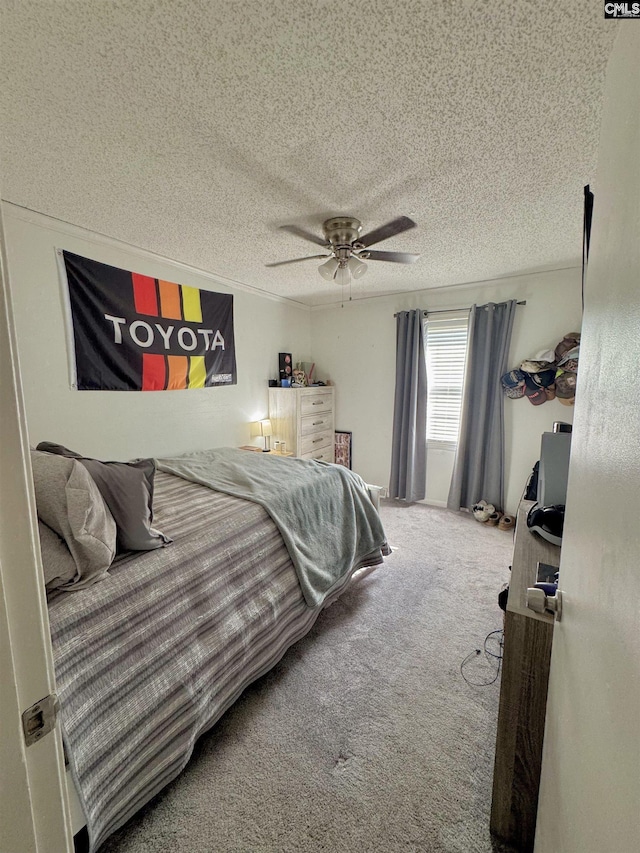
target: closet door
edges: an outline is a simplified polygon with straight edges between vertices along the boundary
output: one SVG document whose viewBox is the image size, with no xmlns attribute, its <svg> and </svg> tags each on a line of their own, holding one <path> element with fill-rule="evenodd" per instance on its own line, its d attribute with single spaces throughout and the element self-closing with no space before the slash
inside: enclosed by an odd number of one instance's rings
<svg viewBox="0 0 640 853">
<path fill-rule="evenodd" d="M 23 732 L 22 713 L 54 692 L 55 688 L 44 583 L 41 569 L 34 498 L 11 308 L 2 217 L 0 212 L 0 410 L 2 414 L 0 448 L 0 654 L 0 765 L 2 772 L 0 803 L 0 850 L 15 853 L 67 853 L 73 849 L 64 779 L 64 765 L 59 725 L 27 747 Z"/>
</svg>

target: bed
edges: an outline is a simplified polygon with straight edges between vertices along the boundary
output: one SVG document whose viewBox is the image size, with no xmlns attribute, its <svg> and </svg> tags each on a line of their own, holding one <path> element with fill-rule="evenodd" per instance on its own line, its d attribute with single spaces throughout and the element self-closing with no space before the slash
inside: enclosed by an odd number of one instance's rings
<svg viewBox="0 0 640 853">
<path fill-rule="evenodd" d="M 322 610 L 342 593 L 360 567 L 379 565 L 388 551 L 380 519 L 362 479 L 344 467 L 308 460 L 268 457 L 226 447 L 162 460 L 112 464 L 106 471 L 131 479 L 119 494 L 126 502 L 134 493 L 147 507 L 143 528 L 134 530 L 145 550 L 131 550 L 118 505 L 110 514 L 109 489 L 95 490 L 105 468 L 56 445 L 43 444 L 32 455 L 62 732 L 68 764 L 93 850 L 184 769 L 198 737 L 212 726 L 250 683 L 273 667 L 289 647 L 308 632 Z M 93 560 L 92 547 L 100 552 L 86 574 L 78 570 L 78 559 L 86 566 Z M 105 570 L 104 546 L 114 554 Z M 60 565 L 64 553 L 68 572 L 62 580 Z M 58 486 L 42 486 L 53 478 Z M 63 481 L 65 497 L 58 495 Z"/>
</svg>

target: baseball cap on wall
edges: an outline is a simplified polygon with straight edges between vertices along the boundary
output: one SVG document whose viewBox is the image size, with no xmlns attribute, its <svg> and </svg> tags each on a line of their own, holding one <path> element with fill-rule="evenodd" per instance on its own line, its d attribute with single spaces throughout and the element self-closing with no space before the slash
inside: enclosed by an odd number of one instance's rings
<svg viewBox="0 0 640 853">
<path fill-rule="evenodd" d="M 577 375 L 575 372 L 558 369 L 555 380 L 557 398 L 569 399 L 575 396 L 577 381 Z"/>
<path fill-rule="evenodd" d="M 525 394 L 529 400 L 529 402 L 536 406 L 540 405 L 546 402 L 548 399 L 544 389 L 536 386 L 532 388 L 527 385 L 525 390 Z"/>
<path fill-rule="evenodd" d="M 559 402 L 566 406 L 573 406 L 575 403 L 575 397 L 567 398 L 562 398 L 558 396 L 557 398 Z"/>
<path fill-rule="evenodd" d="M 566 352 L 565 354 L 558 363 L 558 367 L 564 370 L 577 371 L 578 369 L 580 347 L 579 345 Z"/>
<path fill-rule="evenodd" d="M 524 395 L 525 387 L 525 374 L 517 368 L 506 373 L 502 376 L 501 381 L 504 390 L 507 397 L 514 398 L 519 398 Z"/>
<path fill-rule="evenodd" d="M 559 342 L 555 348 L 555 355 L 557 360 L 560 361 L 567 352 L 580 344 L 580 333 L 576 332 L 572 332 L 565 335 L 563 339 Z"/>
<path fill-rule="evenodd" d="M 547 388 L 555 383 L 556 372 L 555 368 L 550 368 L 552 369 L 543 370 L 536 373 L 530 374 L 531 378 L 537 387 Z"/>
<path fill-rule="evenodd" d="M 539 351 L 533 358 L 534 361 L 541 361 L 551 363 L 555 362 L 556 356 L 554 350 L 548 349 Z"/>
<path fill-rule="evenodd" d="M 520 370 L 526 373 L 537 373 L 549 369 L 550 362 L 543 360 L 527 359 L 521 363 Z"/>
</svg>

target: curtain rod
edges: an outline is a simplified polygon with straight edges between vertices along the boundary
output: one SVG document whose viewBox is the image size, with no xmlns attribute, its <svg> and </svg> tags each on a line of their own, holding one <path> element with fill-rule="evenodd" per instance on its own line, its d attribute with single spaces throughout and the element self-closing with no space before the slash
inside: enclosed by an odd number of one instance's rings
<svg viewBox="0 0 640 853">
<path fill-rule="evenodd" d="M 456 308 L 454 309 L 440 309 L 431 311 L 427 310 L 423 310 L 423 315 L 426 316 L 433 314 L 450 313 L 466 311 L 471 310 L 467 308 Z M 517 305 L 527 305 L 526 300 L 516 302 Z M 406 313 L 404 312 L 398 312 L 393 315 L 395 319 L 399 313 Z M 496 303 L 499 304 L 505 304 L 503 303 Z"/>
</svg>

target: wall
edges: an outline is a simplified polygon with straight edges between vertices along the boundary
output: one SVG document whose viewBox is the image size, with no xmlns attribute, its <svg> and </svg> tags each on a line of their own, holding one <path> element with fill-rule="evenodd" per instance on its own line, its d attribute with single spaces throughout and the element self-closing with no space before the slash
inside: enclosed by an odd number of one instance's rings
<svg viewBox="0 0 640 853">
<path fill-rule="evenodd" d="M 309 309 L 289 301 L 272 299 L 229 285 L 201 272 L 55 220 L 4 203 L 9 270 L 30 443 L 49 439 L 91 456 L 120 459 L 164 454 L 215 446 L 250 444 L 248 423 L 267 414 L 267 379 L 277 375 L 277 352 L 292 352 L 296 360 L 309 360 L 310 318 Z M 61 247 L 101 262 L 204 289 L 233 293 L 238 382 L 236 386 L 165 392 L 81 392 L 70 390 L 60 285 L 54 249 Z"/>
<path fill-rule="evenodd" d="M 124 459 L 142 455 L 160 455 L 198 448 L 249 443 L 248 423 L 267 413 L 267 379 L 277 374 L 277 352 L 292 351 L 296 360 L 315 360 L 319 378 L 332 378 L 336 384 L 337 429 L 353 430 L 353 467 L 369 482 L 387 486 L 389 478 L 395 371 L 395 311 L 418 307 L 436 309 L 468 307 L 474 302 L 499 301 L 509 298 L 527 299 L 527 305 L 517 308 L 510 358 L 510 367 L 580 327 L 580 271 L 576 269 L 531 275 L 479 284 L 362 300 L 310 311 L 291 302 L 266 298 L 181 265 L 72 226 L 4 204 L 10 276 L 30 442 L 54 440 L 92 456 Z M 59 246 L 109 264 L 203 288 L 234 293 L 238 385 L 232 387 L 168 392 L 76 392 L 69 387 L 61 294 L 55 252 Z M 525 482 L 538 456 L 541 432 L 550 429 L 554 420 L 572 420 L 572 410 L 553 400 L 537 408 L 522 400 L 505 400 L 506 444 L 506 509 L 514 512 Z M 427 500 L 436 503 L 445 501 L 453 456 L 445 450 L 429 451 Z"/>
<path fill-rule="evenodd" d="M 512 298 L 526 300 L 527 305 L 517 307 L 508 366 L 515 367 L 525 358 L 544 348 L 553 347 L 568 331 L 579 331 L 581 322 L 581 276 L 579 268 L 534 274 L 463 286 L 427 290 L 409 294 L 358 300 L 333 307 L 312 309 L 311 347 L 320 375 L 332 378 L 336 384 L 336 424 L 338 429 L 353 430 L 353 466 L 367 481 L 386 486 L 389 481 L 395 374 L 395 329 L 394 312 L 413 308 L 452 309 Z M 557 420 L 572 422 L 573 411 L 556 400 L 535 408 L 525 399 L 505 400 L 506 510 L 514 513 L 528 476 L 539 455 L 541 434 Z M 439 450 L 429 452 L 427 500 L 436 503 L 446 501 L 453 454 Z"/>
</svg>

